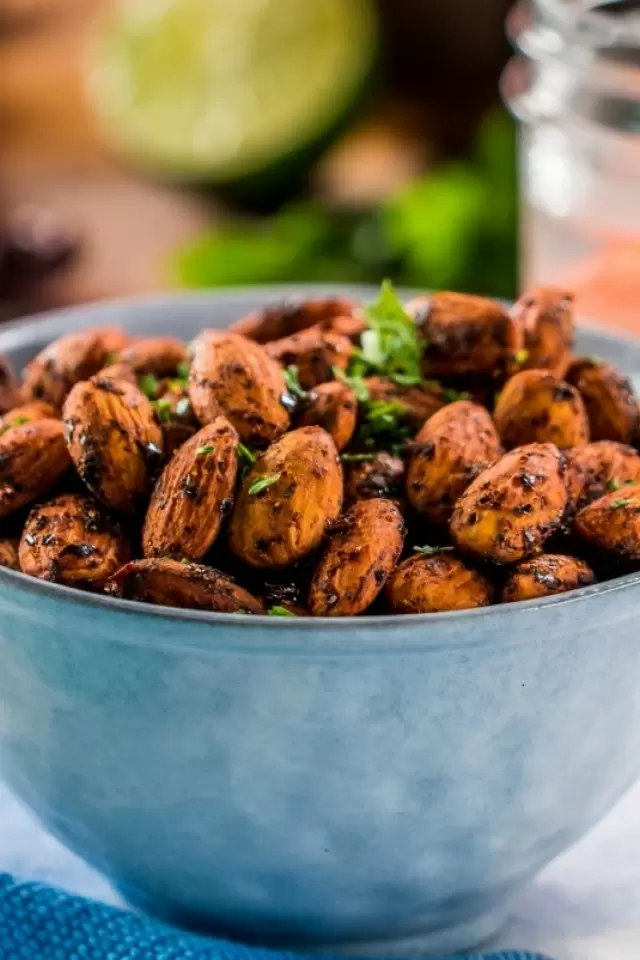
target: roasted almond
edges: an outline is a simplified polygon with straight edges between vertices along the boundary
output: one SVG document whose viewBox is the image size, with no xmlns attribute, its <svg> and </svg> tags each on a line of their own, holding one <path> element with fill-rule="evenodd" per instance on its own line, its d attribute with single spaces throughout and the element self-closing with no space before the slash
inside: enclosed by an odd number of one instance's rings
<svg viewBox="0 0 640 960">
<path fill-rule="evenodd" d="M 312 392 L 300 418 L 300 426 L 318 426 L 324 429 L 332 438 L 338 450 L 344 449 L 352 438 L 356 427 L 358 411 L 358 405 L 356 397 L 350 387 L 338 381 L 333 381 L 318 385 Z"/>
<path fill-rule="evenodd" d="M 32 510 L 24 529 L 19 548 L 20 567 L 25 574 L 41 579 L 73 586 L 100 589 L 105 583 L 129 558 L 129 546 L 118 525 L 112 521 L 97 502 L 91 497 L 72 494 L 65 494 Z"/>
<path fill-rule="evenodd" d="M 22 401 L 22 395 L 12 366 L 8 358 L 0 353 L 0 414 L 4 414 L 14 408 L 20 405 Z"/>
<path fill-rule="evenodd" d="M 63 415 L 69 451 L 78 473 L 89 489 L 108 507 L 121 513 L 134 513 L 148 490 L 162 453 L 162 432 L 156 420 L 152 405 L 139 389 L 126 381 L 97 378 L 95 382 L 89 381 L 80 382 L 73 387 L 64 405 Z"/>
<path fill-rule="evenodd" d="M 49 404 L 42 401 L 34 401 L 12 409 L 0 418 L 0 433 L 3 433 L 11 427 L 20 425 L 42 419 L 59 419 L 58 411 Z"/>
<path fill-rule="evenodd" d="M 457 401 L 436 412 L 425 424 L 416 436 L 407 472 L 407 496 L 414 509 L 436 524 L 445 524 L 450 519 L 454 504 L 473 480 L 500 457 L 502 451 L 500 441 L 489 413 L 485 408 L 469 401 Z"/>
<path fill-rule="evenodd" d="M 540 598 L 573 590 L 594 583 L 595 579 L 593 572 L 585 562 L 574 557 L 556 554 L 542 554 L 517 565 L 510 574 L 503 588 L 501 600 L 506 603 Z"/>
<path fill-rule="evenodd" d="M 353 351 L 353 345 L 349 339 L 333 331 L 323 331 L 318 326 L 270 343 L 265 346 L 266 353 L 284 367 L 296 366 L 300 385 L 305 389 L 310 389 L 317 385 L 325 383 L 334 379 L 334 368 L 346 370 Z"/>
<path fill-rule="evenodd" d="M 524 294 L 513 307 L 512 314 L 515 321 L 523 330 L 525 355 L 520 365 L 523 369 L 545 369 L 559 378 L 563 377 L 570 363 L 570 354 L 575 335 L 573 295 L 561 288 L 547 286 L 533 289 Z"/>
<path fill-rule="evenodd" d="M 146 516 L 143 533 L 143 552 L 145 557 L 166 556 L 198 561 L 207 553 L 218 535 L 223 520 L 231 510 L 237 471 L 237 432 L 224 417 L 219 417 L 190 438 L 176 453 L 163 471 L 155 487 Z"/>
<path fill-rule="evenodd" d="M 187 351 L 184 343 L 173 337 L 160 337 L 144 338 L 131 342 L 118 353 L 117 361 L 124 364 L 134 370 L 138 374 L 150 374 L 160 377 L 171 376 L 187 358 Z"/>
<path fill-rule="evenodd" d="M 420 336 L 424 339 L 423 370 L 425 377 L 462 377 L 470 375 L 481 376 L 494 380 L 514 371 L 515 359 L 524 344 L 523 329 L 498 302 L 482 297 L 450 292 L 440 292 L 433 295 L 420 296 L 407 304 L 407 312 L 414 317 Z"/>
<path fill-rule="evenodd" d="M 237 431 L 243 443 L 260 446 L 265 446 L 286 431 L 289 425 L 289 413 L 284 404 L 288 398 L 282 369 L 278 363 L 270 357 L 260 345 L 240 335 L 218 331 L 204 331 L 192 344 L 192 361 L 189 380 L 189 393 L 194 412 L 203 425 L 211 422 L 219 416 L 225 416 Z"/>
<path fill-rule="evenodd" d="M 571 502 L 574 507 L 582 507 L 609 492 L 624 488 L 629 483 L 640 483 L 640 454 L 632 447 L 611 441 L 598 441 L 574 448 L 567 452 L 567 485 Z"/>
<path fill-rule="evenodd" d="M 18 540 L 7 538 L 0 538 L 0 566 L 14 570 L 19 570 L 20 568 L 18 557 Z"/>
<path fill-rule="evenodd" d="M 259 614 L 264 612 L 263 604 L 231 578 L 212 568 L 200 565 L 184 563 L 169 559 L 145 559 L 129 563 L 112 577 L 108 587 L 109 592 L 122 598 L 166 606 L 229 613 L 242 613 Z"/>
<path fill-rule="evenodd" d="M 263 344 L 286 337 L 313 326 L 331 327 L 337 318 L 350 316 L 353 311 L 357 310 L 357 305 L 352 301 L 345 298 L 325 298 L 303 299 L 292 297 L 267 306 L 242 318 L 231 326 L 231 330 L 244 336 Z"/>
<path fill-rule="evenodd" d="M 72 464 L 65 441 L 63 426 L 60 420 L 43 419 L 11 427 L 0 435 L 0 517 L 4 517 L 29 504 L 50 490 Z"/>
<path fill-rule="evenodd" d="M 578 535 L 589 543 L 601 549 L 616 553 L 625 558 L 633 560 L 640 560 L 640 483 L 629 485 L 620 490 L 613 491 L 594 501 L 579 511 L 575 519 L 574 528 Z"/>
<path fill-rule="evenodd" d="M 335 526 L 311 583 L 308 606 L 314 616 L 355 616 L 367 609 L 382 590 L 401 553 L 404 539 L 404 524 L 402 515 L 390 500 L 370 499 L 356 502 Z"/>
<path fill-rule="evenodd" d="M 537 369 L 520 371 L 508 380 L 497 400 L 494 412 L 494 420 L 502 441 L 508 449 L 530 443 L 553 443 L 561 450 L 588 443 L 589 439 L 589 423 L 584 403 L 578 390 L 571 385 L 558 379 L 549 371 Z"/>
<path fill-rule="evenodd" d="M 452 538 L 461 551 L 501 564 L 516 562 L 538 553 L 545 541 L 561 525 L 567 504 L 567 491 L 565 481 L 565 459 L 553 444 L 530 444 L 510 452 L 476 478 L 457 501 L 450 524 Z"/>
<path fill-rule="evenodd" d="M 402 420 L 412 427 L 417 430 L 432 416 L 448 402 L 446 389 L 437 381 L 427 381 L 418 385 L 406 386 L 401 386 L 386 378 L 377 376 L 364 379 L 371 400 L 376 401 L 393 402 L 403 406 Z"/>
<path fill-rule="evenodd" d="M 634 439 L 640 420 L 638 405 L 630 380 L 610 363 L 590 358 L 577 358 L 571 365 L 565 378 L 576 387 L 582 396 L 589 418 L 591 441 L 609 440 L 627 444 Z"/>
<path fill-rule="evenodd" d="M 122 329 L 109 327 L 94 329 L 66 335 L 48 345 L 26 367 L 23 393 L 26 400 L 44 400 L 59 409 L 72 387 L 78 382 L 86 379 L 99 371 L 106 364 L 110 354 L 114 355 L 127 343 Z"/>
<path fill-rule="evenodd" d="M 389 609 L 396 614 L 411 614 L 430 613 L 469 609 L 486 606 L 492 603 L 494 592 L 493 586 L 486 577 L 449 552 L 436 550 L 432 555 L 414 554 L 399 566 L 388 581 L 386 592 Z"/>
<path fill-rule="evenodd" d="M 231 519 L 230 532 L 231 550 L 245 563 L 258 568 L 284 567 L 308 554 L 320 545 L 324 535 L 340 513 L 343 494 L 342 470 L 335 445 L 329 435 L 319 427 L 302 427 L 287 434 L 270 446 L 258 460 L 243 481 Z"/>
<path fill-rule="evenodd" d="M 381 498 L 399 501 L 404 497 L 405 465 L 401 458 L 385 451 L 374 453 L 357 453 L 344 455 L 345 483 L 345 499 L 348 504 L 361 499 Z"/>
</svg>

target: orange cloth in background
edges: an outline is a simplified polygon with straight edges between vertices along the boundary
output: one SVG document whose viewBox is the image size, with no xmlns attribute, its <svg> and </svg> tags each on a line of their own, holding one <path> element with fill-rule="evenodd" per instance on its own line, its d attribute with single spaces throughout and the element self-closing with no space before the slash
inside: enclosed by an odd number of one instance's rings
<svg viewBox="0 0 640 960">
<path fill-rule="evenodd" d="M 640 337 L 640 238 L 634 239 L 619 239 L 612 241 L 601 250 L 574 267 L 563 280 L 564 285 L 575 291 L 578 314 L 604 325 L 628 331 Z"/>
</svg>

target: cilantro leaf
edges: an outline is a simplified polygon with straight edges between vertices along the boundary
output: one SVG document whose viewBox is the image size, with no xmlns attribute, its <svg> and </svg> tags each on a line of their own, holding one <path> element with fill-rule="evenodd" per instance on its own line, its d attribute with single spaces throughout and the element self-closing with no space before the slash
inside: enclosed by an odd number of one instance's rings
<svg viewBox="0 0 640 960">
<path fill-rule="evenodd" d="M 421 380 L 420 362 L 425 343 L 420 340 L 416 326 L 412 319 L 407 313 L 389 281 L 385 280 L 382 285 L 378 299 L 365 308 L 365 317 L 369 328 L 361 336 L 361 354 L 366 363 L 376 371 L 391 377 L 398 375 L 411 378 L 415 384 Z"/>
</svg>

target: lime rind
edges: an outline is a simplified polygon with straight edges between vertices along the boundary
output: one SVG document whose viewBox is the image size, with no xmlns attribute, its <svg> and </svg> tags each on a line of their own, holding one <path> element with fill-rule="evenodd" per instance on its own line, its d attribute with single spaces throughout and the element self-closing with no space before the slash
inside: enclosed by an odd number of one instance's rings
<svg viewBox="0 0 640 960">
<path fill-rule="evenodd" d="M 233 180 L 256 173 L 323 136 L 358 97 L 371 72 L 376 50 L 376 20 L 369 0 L 201 0 L 125 0 L 109 20 L 94 49 L 87 87 L 105 136 L 120 150 L 163 172 L 196 179 Z"/>
</svg>

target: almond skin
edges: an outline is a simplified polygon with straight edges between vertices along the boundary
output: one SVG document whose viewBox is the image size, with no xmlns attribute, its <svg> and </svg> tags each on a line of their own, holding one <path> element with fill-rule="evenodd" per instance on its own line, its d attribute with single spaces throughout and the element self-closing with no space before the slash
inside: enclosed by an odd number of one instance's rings
<svg viewBox="0 0 640 960">
<path fill-rule="evenodd" d="M 324 328 L 330 328 L 338 318 L 350 316 L 353 311 L 358 309 L 355 302 L 344 298 L 316 298 L 307 300 L 292 297 L 280 302 L 271 304 L 264 308 L 242 318 L 232 325 L 231 330 L 263 344 L 286 337 L 313 326 L 319 325 Z"/>
<path fill-rule="evenodd" d="M 451 537 L 461 551 L 502 564 L 517 562 L 538 552 L 545 541 L 561 524 L 567 504 L 567 491 L 565 483 L 565 460 L 559 450 L 551 444 L 530 444 L 510 452 L 476 478 L 457 501 L 450 524 Z"/>
<path fill-rule="evenodd" d="M 14 570 L 20 570 L 18 555 L 18 545 L 19 541 L 7 538 L 0 538 L 0 566 Z"/>
<path fill-rule="evenodd" d="M 126 343 L 125 334 L 118 328 L 99 328 L 66 335 L 50 344 L 33 359 L 26 368 L 23 392 L 25 400 L 44 400 L 57 408 L 61 407 L 70 390 L 77 382 L 87 379 L 98 372 L 105 364 L 110 354 L 116 354 Z"/>
<path fill-rule="evenodd" d="M 43 419 L 10 428 L 0 436 L 0 517 L 4 517 L 29 504 L 50 490 L 72 464 L 65 441 L 63 426 L 60 420 Z"/>
<path fill-rule="evenodd" d="M 575 325 L 573 303 L 574 299 L 572 294 L 561 288 L 547 286 L 536 288 L 527 292 L 517 301 L 512 310 L 512 315 L 516 323 L 522 328 L 524 336 L 524 348 L 527 352 L 526 358 L 521 365 L 521 369 L 545 369 L 559 378 L 563 377 L 570 363 L 571 351 L 575 336 Z"/>
<path fill-rule="evenodd" d="M 351 440 L 357 424 L 358 404 L 355 394 L 347 385 L 337 381 L 333 381 L 318 385 L 310 394 L 308 402 L 300 419 L 300 426 L 318 426 L 324 429 L 332 438 L 338 450 L 343 450 Z"/>
<path fill-rule="evenodd" d="M 229 577 L 212 568 L 194 564 L 186 564 L 170 559 L 145 559 L 128 563 L 112 577 L 106 590 L 113 595 L 132 600 L 173 607 L 231 613 L 241 613 L 262 614 L 264 610 L 263 604 Z"/>
<path fill-rule="evenodd" d="M 323 331 L 317 326 L 266 345 L 265 351 L 283 367 L 296 366 L 300 385 L 307 390 L 334 379 L 333 369 L 346 370 L 353 350 L 353 345 L 349 339 L 332 331 Z"/>
<path fill-rule="evenodd" d="M 308 606 L 313 616 L 355 616 L 367 609 L 382 590 L 401 553 L 404 539 L 404 524 L 402 516 L 396 506 L 389 500 L 371 499 L 356 502 L 336 525 L 311 583 Z"/>
<path fill-rule="evenodd" d="M 371 401 L 396 402 L 404 406 L 405 412 L 400 419 L 416 430 L 423 426 L 425 422 L 447 403 L 446 390 L 438 381 L 430 381 L 412 386 L 401 386 L 386 378 L 375 376 L 364 379 Z"/>
<path fill-rule="evenodd" d="M 561 450 L 588 443 L 589 439 L 589 423 L 584 403 L 578 389 L 559 379 L 546 370 L 532 369 L 519 372 L 508 380 L 497 400 L 494 412 L 495 423 L 504 445 L 509 449 L 531 443 L 553 443 Z"/>
<path fill-rule="evenodd" d="M 449 552 L 444 551 L 430 556 L 415 554 L 403 562 L 396 570 L 387 584 L 386 595 L 389 608 L 395 614 L 418 614 L 470 609 L 490 605 L 495 591 L 489 580 L 477 571 L 470 568 L 461 560 Z"/>
<path fill-rule="evenodd" d="M 640 420 L 638 406 L 630 380 L 611 364 L 587 358 L 577 358 L 571 365 L 567 373 L 566 379 L 577 388 L 582 396 L 588 415 L 592 441 L 608 440 L 628 444 L 634 439 Z"/>
<path fill-rule="evenodd" d="M 575 518 L 574 529 L 580 537 L 596 547 L 615 553 L 632 560 L 640 560 L 640 484 L 633 484 L 609 493 L 580 510 Z"/>
<path fill-rule="evenodd" d="M 157 482 L 148 508 L 143 531 L 143 553 L 147 558 L 160 556 L 182 558 L 198 561 L 207 553 L 218 535 L 223 520 L 232 508 L 237 469 L 237 432 L 224 417 L 218 417 L 183 444 L 165 468 Z"/>
<path fill-rule="evenodd" d="M 49 404 L 42 401 L 34 401 L 15 408 L 5 414 L 0 420 L 0 433 L 4 432 L 11 427 L 27 422 L 31 422 L 42 419 L 59 419 L 58 411 Z"/>
<path fill-rule="evenodd" d="M 8 358 L 0 353 L 0 414 L 4 414 L 22 403 L 22 393 L 20 389 L 12 366 Z"/>
<path fill-rule="evenodd" d="M 407 312 L 414 318 L 420 333 L 426 344 L 423 356 L 423 372 L 425 377 L 461 377 L 473 375 L 494 380 L 514 372 L 515 356 L 523 347 L 524 337 L 522 329 L 500 304 L 487 298 L 451 292 L 441 292 L 433 295 L 420 296 L 407 305 Z"/>
<path fill-rule="evenodd" d="M 248 565 L 259 568 L 285 567 L 317 548 L 326 532 L 339 515 L 343 496 L 342 470 L 335 445 L 329 435 L 319 427 L 302 427 L 287 434 L 268 448 L 243 481 L 231 519 L 230 532 L 230 545 L 233 552 Z M 271 481 L 267 487 L 255 490 L 262 482 Z"/>
<path fill-rule="evenodd" d="M 281 400 L 288 397 L 282 369 L 258 344 L 237 334 L 214 331 L 203 331 L 192 344 L 192 361 L 189 380 L 189 393 L 194 412 L 202 425 L 206 425 L 219 416 L 225 416 L 237 431 L 242 442 L 254 446 L 265 446 L 285 432 L 289 425 L 289 413 Z"/>
<path fill-rule="evenodd" d="M 96 377 L 95 381 L 79 382 L 71 391 L 64 405 L 63 416 L 69 451 L 78 473 L 89 489 L 110 509 L 129 514 L 136 512 L 142 499 L 148 490 L 162 453 L 163 438 L 151 404 L 138 388 L 122 380 Z"/>
<path fill-rule="evenodd" d="M 117 361 L 129 367 L 137 374 L 149 373 L 160 377 L 169 376 L 176 372 L 178 366 L 187 359 L 187 352 L 184 342 L 172 337 L 152 337 L 134 341 L 122 349 L 118 354 Z"/>
<path fill-rule="evenodd" d="M 510 574 L 503 588 L 501 600 L 505 603 L 534 599 L 570 591 L 595 583 L 594 573 L 585 562 L 574 557 L 557 554 L 541 554 L 541 555 L 520 563 Z"/>
<path fill-rule="evenodd" d="M 490 415 L 486 409 L 470 401 L 458 401 L 441 409 L 430 418 L 416 436 L 412 455 L 407 472 L 407 496 L 413 507 L 435 524 L 446 524 L 451 516 L 455 502 L 474 479 L 499 458 L 502 452 L 500 442 Z"/>
<path fill-rule="evenodd" d="M 357 500 L 375 498 L 390 499 L 397 503 L 404 497 L 405 464 L 402 459 L 385 451 L 380 451 L 369 459 L 349 461 L 345 464 L 345 499 L 349 504 Z"/>
<path fill-rule="evenodd" d="M 640 455 L 633 447 L 610 441 L 598 441 L 574 448 L 567 452 L 567 484 L 571 503 L 574 508 L 580 508 L 593 501 L 618 488 L 624 490 L 625 485 L 631 482 L 640 482 Z"/>
<path fill-rule="evenodd" d="M 118 525 L 107 516 L 101 506 L 91 497 L 66 494 L 32 510 L 24 529 L 19 548 L 20 567 L 25 574 L 41 579 L 73 586 L 100 590 L 105 583 L 129 558 L 129 546 Z"/>
</svg>

